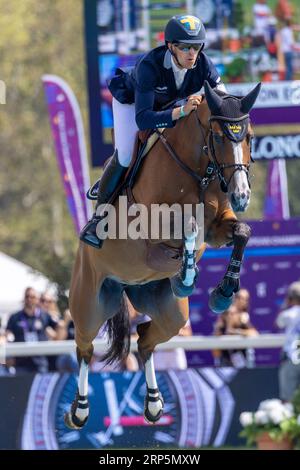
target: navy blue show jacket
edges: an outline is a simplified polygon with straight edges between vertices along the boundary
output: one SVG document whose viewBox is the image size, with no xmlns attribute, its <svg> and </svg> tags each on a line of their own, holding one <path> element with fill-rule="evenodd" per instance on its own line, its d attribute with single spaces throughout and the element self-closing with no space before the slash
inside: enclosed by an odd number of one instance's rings
<svg viewBox="0 0 300 470">
<path fill-rule="evenodd" d="M 171 54 L 166 46 L 161 46 L 152 50 L 148 53 L 142 56 L 133 68 L 121 69 L 116 69 L 116 74 L 109 82 L 108 87 L 112 94 L 119 102 L 128 104 L 135 103 L 136 123 L 140 130 L 167 127 L 173 127 L 175 123 L 172 119 L 172 109 L 161 110 L 165 105 L 173 101 L 181 100 L 201 90 L 206 79 L 214 89 L 220 81 L 220 77 L 214 65 L 205 53 L 201 52 L 195 65 L 194 68 L 187 70 L 182 86 L 177 90 L 171 63 Z"/>
</svg>

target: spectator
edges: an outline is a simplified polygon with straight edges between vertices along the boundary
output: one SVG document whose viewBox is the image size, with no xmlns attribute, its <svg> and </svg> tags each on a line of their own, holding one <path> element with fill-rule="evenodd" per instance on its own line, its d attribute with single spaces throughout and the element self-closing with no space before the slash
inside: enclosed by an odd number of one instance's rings
<svg viewBox="0 0 300 470">
<path fill-rule="evenodd" d="M 261 45 L 268 42 L 269 38 L 268 37 L 269 21 L 272 15 L 271 9 L 270 9 L 265 0 L 257 0 L 252 9 L 254 26 L 254 34 L 256 38 L 261 38 Z"/>
<path fill-rule="evenodd" d="M 291 323 L 300 316 L 300 281 L 292 283 L 288 288 L 287 295 L 285 301 L 284 308 L 278 315 L 275 323 L 277 327 L 281 330 L 287 330 Z"/>
<path fill-rule="evenodd" d="M 284 21 L 288 19 L 291 19 L 293 15 L 294 8 L 290 3 L 288 0 L 278 0 L 275 9 L 275 14 L 276 18 L 280 21 Z"/>
<path fill-rule="evenodd" d="M 75 352 L 71 354 L 65 354 L 61 355 L 56 358 L 56 368 L 58 372 L 63 373 L 78 373 L 79 369 L 76 353 Z M 75 328 L 73 320 L 69 309 L 66 309 L 63 315 L 64 329 L 64 336 L 60 339 L 70 340 L 74 340 L 75 336 Z"/>
<path fill-rule="evenodd" d="M 241 288 L 235 295 L 234 301 L 233 304 L 237 309 L 240 313 L 244 312 L 248 313 L 249 311 L 250 297 L 249 291 L 245 288 Z"/>
<path fill-rule="evenodd" d="M 59 321 L 60 317 L 60 313 L 57 305 L 56 300 L 52 294 L 48 291 L 45 291 L 45 292 L 41 294 L 40 301 L 40 305 L 41 309 L 42 309 L 51 315 L 52 319 L 55 321 Z"/>
<path fill-rule="evenodd" d="M 214 332 L 214 336 L 229 335 L 240 335 L 246 337 L 259 335 L 258 332 L 250 322 L 249 314 L 245 311 L 239 311 L 235 304 L 233 305 L 219 317 L 215 325 Z M 242 368 L 247 366 L 253 366 L 253 364 L 247 364 L 250 355 L 252 362 L 252 350 L 240 349 L 242 350 L 214 350 L 213 355 L 215 359 L 215 365 L 226 366 L 232 366 L 238 368 Z M 248 351 L 248 357 L 246 356 Z"/>
<path fill-rule="evenodd" d="M 290 19 L 284 21 L 284 25 L 278 33 L 277 40 L 278 47 L 283 55 L 284 59 L 285 69 L 285 73 L 284 80 L 292 80 L 294 75 L 293 56 L 295 43 L 294 41 L 292 24 Z"/>
<path fill-rule="evenodd" d="M 39 297 L 36 291 L 33 288 L 29 287 L 25 290 L 24 303 L 24 308 L 10 317 L 7 324 L 6 333 L 8 340 L 12 340 L 17 342 L 46 341 L 49 339 L 56 339 L 59 335 L 59 324 L 52 319 L 50 315 L 39 307 Z M 44 356 L 36 356 L 32 357 L 19 357 L 15 359 L 15 364 L 16 372 L 38 372 L 43 373 L 48 371 L 48 359 Z"/>
<path fill-rule="evenodd" d="M 300 384 L 300 282 L 294 282 L 289 287 L 286 300 L 286 309 L 280 312 L 276 321 L 278 327 L 282 329 L 285 328 L 285 341 L 282 352 L 281 359 L 281 363 L 279 369 L 279 388 L 280 398 L 285 401 L 290 401 L 295 391 Z"/>
</svg>

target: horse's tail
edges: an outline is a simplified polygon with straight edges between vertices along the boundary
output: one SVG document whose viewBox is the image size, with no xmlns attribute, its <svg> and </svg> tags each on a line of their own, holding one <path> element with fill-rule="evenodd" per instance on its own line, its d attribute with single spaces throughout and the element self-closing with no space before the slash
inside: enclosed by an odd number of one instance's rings
<svg viewBox="0 0 300 470">
<path fill-rule="evenodd" d="M 118 312 L 111 318 L 107 322 L 108 343 L 109 345 L 108 351 L 101 357 L 101 361 L 104 361 L 105 365 L 111 364 L 115 362 L 120 362 L 124 361 L 127 357 L 129 353 L 130 349 L 130 328 L 129 315 L 127 305 L 124 294 L 122 294 L 120 302 L 120 306 Z"/>
</svg>

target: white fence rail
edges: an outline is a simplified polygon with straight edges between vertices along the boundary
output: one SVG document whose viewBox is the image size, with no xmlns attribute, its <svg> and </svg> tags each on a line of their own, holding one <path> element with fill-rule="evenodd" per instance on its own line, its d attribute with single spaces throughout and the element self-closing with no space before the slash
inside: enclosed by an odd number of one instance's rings
<svg viewBox="0 0 300 470">
<path fill-rule="evenodd" d="M 161 344 L 156 347 L 156 350 L 168 350 L 180 347 L 186 350 L 200 350 L 223 349 L 236 349 L 259 348 L 278 348 L 283 347 L 285 336 L 280 334 L 264 334 L 259 336 L 244 338 L 246 337 L 232 335 L 217 337 L 213 336 L 207 337 L 202 336 L 182 337 L 178 336 L 173 338 L 166 343 Z M 70 353 L 75 352 L 75 342 L 69 340 L 65 341 L 53 341 L 37 342 L 15 343 L 10 343 L 2 346 L 2 354 L 5 353 L 5 356 L 19 356 L 54 355 Z M 99 339 L 94 341 L 95 352 L 100 353 L 106 352 L 107 342 L 105 339 Z M 131 351 L 137 351 L 137 344 L 136 340 L 131 340 Z"/>
</svg>

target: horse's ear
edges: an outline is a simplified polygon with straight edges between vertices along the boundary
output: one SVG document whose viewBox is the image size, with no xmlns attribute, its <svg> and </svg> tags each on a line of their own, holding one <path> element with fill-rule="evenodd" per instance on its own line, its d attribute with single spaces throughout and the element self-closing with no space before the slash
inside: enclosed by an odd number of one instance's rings
<svg viewBox="0 0 300 470">
<path fill-rule="evenodd" d="M 221 108 L 222 102 L 222 98 L 213 90 L 207 80 L 204 83 L 205 95 L 209 108 L 213 115 L 214 114 L 218 114 Z"/>
<path fill-rule="evenodd" d="M 261 83 L 258 83 L 255 88 L 248 93 L 245 97 L 241 98 L 241 111 L 245 113 L 248 113 L 252 108 L 257 98 L 261 88 Z"/>
</svg>

